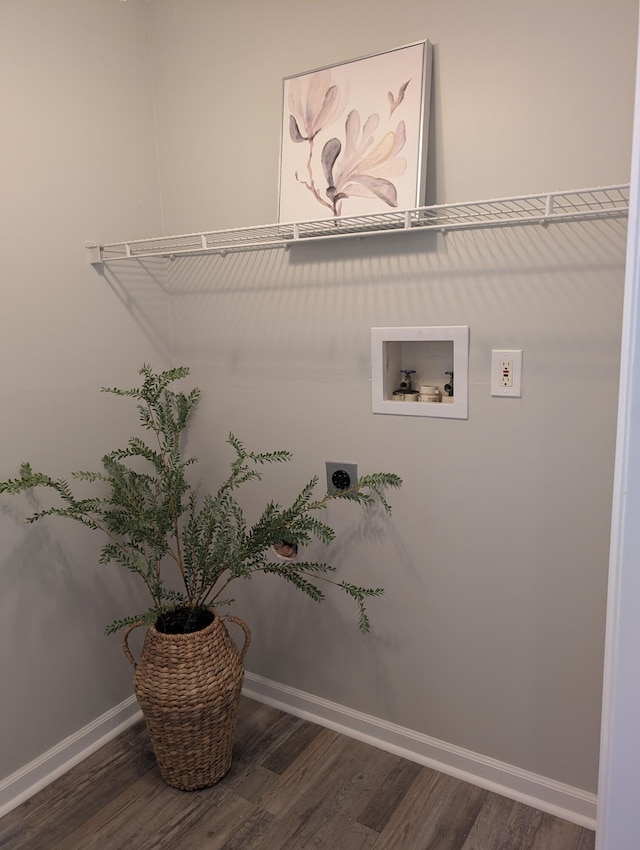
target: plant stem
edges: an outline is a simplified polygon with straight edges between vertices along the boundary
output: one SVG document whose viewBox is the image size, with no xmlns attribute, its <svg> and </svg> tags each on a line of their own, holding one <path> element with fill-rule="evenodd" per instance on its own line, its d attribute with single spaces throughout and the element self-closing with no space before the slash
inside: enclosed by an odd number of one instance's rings
<svg viewBox="0 0 640 850">
<path fill-rule="evenodd" d="M 181 547 L 180 533 L 178 519 L 178 515 L 173 493 L 170 493 L 169 496 L 173 521 L 173 535 L 176 542 L 176 552 L 173 558 L 177 564 L 181 574 L 184 580 L 185 571 Z M 158 424 L 154 409 L 148 400 L 145 401 L 152 421 L 152 429 L 155 432 L 161 459 L 166 474 L 168 470 L 169 466 L 166 460 L 166 452 L 161 439 L 161 430 Z M 191 602 L 191 597 L 187 587 L 187 593 Z"/>
</svg>

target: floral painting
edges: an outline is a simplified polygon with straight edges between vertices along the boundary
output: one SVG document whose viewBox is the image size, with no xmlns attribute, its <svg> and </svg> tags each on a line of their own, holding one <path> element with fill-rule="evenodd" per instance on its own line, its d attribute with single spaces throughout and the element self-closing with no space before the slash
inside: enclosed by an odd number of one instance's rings
<svg viewBox="0 0 640 850">
<path fill-rule="evenodd" d="M 395 208 L 408 209 L 424 204 L 426 148 L 430 80 L 431 46 L 426 40 L 411 45 L 284 79 L 278 220 L 282 222 L 312 220 L 373 213 Z"/>
</svg>

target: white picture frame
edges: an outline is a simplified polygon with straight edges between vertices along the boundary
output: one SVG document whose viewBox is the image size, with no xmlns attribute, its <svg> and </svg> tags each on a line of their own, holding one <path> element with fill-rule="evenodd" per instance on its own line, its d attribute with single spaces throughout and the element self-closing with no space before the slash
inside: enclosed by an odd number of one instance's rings
<svg viewBox="0 0 640 850">
<path fill-rule="evenodd" d="M 431 43 L 423 41 L 284 78 L 278 201 L 278 222 L 319 220 L 414 208 L 425 204 L 427 144 L 432 56 Z"/>
</svg>

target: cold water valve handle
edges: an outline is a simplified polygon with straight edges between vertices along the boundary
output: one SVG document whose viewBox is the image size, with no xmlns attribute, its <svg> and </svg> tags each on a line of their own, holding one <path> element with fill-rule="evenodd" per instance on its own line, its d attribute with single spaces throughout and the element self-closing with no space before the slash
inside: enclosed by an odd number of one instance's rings
<svg viewBox="0 0 640 850">
<path fill-rule="evenodd" d="M 412 390 L 412 382 L 411 375 L 415 374 L 416 370 L 410 369 L 412 370 L 406 369 L 408 370 L 400 370 L 405 376 L 405 380 L 401 384 L 401 389 L 405 390 Z"/>
<path fill-rule="evenodd" d="M 452 397 L 454 393 L 454 375 L 453 371 L 446 371 L 445 374 L 450 376 L 450 381 L 444 385 L 444 389 L 448 396 Z"/>
</svg>

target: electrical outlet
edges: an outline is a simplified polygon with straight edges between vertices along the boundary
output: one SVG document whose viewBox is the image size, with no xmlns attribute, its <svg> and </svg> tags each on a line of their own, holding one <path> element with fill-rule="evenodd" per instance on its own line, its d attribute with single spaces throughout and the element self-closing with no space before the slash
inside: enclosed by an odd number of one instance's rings
<svg viewBox="0 0 640 850">
<path fill-rule="evenodd" d="M 327 492 L 334 492 L 337 490 L 345 490 L 357 483 L 357 463 L 333 462 L 326 461 Z"/>
<path fill-rule="evenodd" d="M 498 397 L 521 397 L 522 367 L 522 350 L 493 350 L 491 364 L 491 395 Z"/>
<path fill-rule="evenodd" d="M 499 368 L 499 380 L 501 388 L 513 386 L 513 362 L 509 359 L 502 359 Z"/>
</svg>

